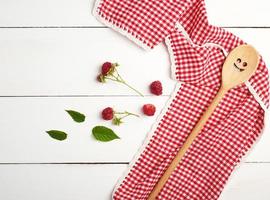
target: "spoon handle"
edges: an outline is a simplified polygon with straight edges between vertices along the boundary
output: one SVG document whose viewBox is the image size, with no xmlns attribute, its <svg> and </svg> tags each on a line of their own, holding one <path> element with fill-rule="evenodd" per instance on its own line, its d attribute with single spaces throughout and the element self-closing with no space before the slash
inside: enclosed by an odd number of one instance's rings
<svg viewBox="0 0 270 200">
<path fill-rule="evenodd" d="M 180 149 L 175 157 L 155 186 L 148 198 L 148 200 L 155 200 L 161 190 L 178 164 L 179 164 L 185 153 L 202 129 L 204 125 L 207 121 L 219 103 L 226 93 L 227 91 L 228 90 L 221 86 L 221 87 L 213 100 L 209 106 L 200 119 L 195 126 L 183 145 L 181 149 Z"/>
</svg>

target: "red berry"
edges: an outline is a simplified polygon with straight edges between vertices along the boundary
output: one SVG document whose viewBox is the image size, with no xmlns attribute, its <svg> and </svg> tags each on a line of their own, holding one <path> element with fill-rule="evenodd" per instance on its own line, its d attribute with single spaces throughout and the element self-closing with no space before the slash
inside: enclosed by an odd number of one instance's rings
<svg viewBox="0 0 270 200">
<path fill-rule="evenodd" d="M 152 104 L 145 104 L 142 109 L 144 114 L 148 116 L 153 116 L 154 115 L 156 111 L 156 107 Z"/>
<path fill-rule="evenodd" d="M 162 89 L 163 91 L 162 85 L 160 81 L 155 81 L 151 83 L 150 88 L 151 93 L 155 94 L 156 95 L 161 95 L 162 93 Z"/>
<path fill-rule="evenodd" d="M 114 112 L 112 108 L 110 107 L 105 108 L 102 112 L 102 118 L 105 120 L 109 120 L 113 119 L 114 115 Z"/>
<path fill-rule="evenodd" d="M 102 73 L 103 75 L 107 75 L 112 67 L 112 63 L 108 62 L 105 62 L 102 66 Z"/>
</svg>

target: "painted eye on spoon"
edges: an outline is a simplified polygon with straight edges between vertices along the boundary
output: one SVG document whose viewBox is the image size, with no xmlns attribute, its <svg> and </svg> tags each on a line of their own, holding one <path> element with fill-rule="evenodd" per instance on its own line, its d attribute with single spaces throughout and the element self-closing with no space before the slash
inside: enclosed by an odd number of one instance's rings
<svg viewBox="0 0 270 200">
<path fill-rule="evenodd" d="M 248 65 L 247 62 L 243 62 L 243 67 L 246 67 Z"/>
<path fill-rule="evenodd" d="M 241 59 L 239 57 L 237 60 L 237 63 L 241 63 Z"/>
</svg>

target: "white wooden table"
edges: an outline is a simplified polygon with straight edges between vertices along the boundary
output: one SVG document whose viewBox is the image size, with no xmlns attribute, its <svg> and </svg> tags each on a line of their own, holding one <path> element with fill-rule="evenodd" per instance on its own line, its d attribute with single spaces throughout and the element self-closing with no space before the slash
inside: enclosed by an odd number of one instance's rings
<svg viewBox="0 0 270 200">
<path fill-rule="evenodd" d="M 116 127 L 100 119 L 99 112 L 106 106 L 112 106 L 119 110 L 127 110 L 139 113 L 141 105 L 150 102 L 156 104 L 159 113 L 173 89 L 175 83 L 170 78 L 170 65 L 167 51 L 164 45 L 160 45 L 150 52 L 146 52 L 119 34 L 105 27 L 94 19 L 91 13 L 94 0 L 0 0 L 0 136 L 0 200 L 109 200 L 113 187 L 142 143 L 156 117 L 142 117 L 138 119 L 127 119 L 125 124 Z M 247 42 L 253 44 L 265 58 L 266 62 L 270 63 L 269 51 L 270 43 L 270 5 L 268 0 L 249 1 L 245 0 L 207 0 L 208 13 L 211 23 L 222 26 L 243 38 Z M 220 199 L 225 200 L 270 200 L 270 148 L 269 121 L 262 136 L 255 149 L 248 155 L 229 181 Z M 120 62 L 121 66 L 120 71 L 126 79 L 144 93 L 147 94 L 145 98 L 141 98 L 123 86 L 112 83 L 103 85 L 96 82 L 95 78 L 101 63 L 108 60 Z M 97 124 L 101 124 L 112 127 L 122 139 L 108 143 L 101 143 L 94 140 L 91 136 L 91 128 Z M 164 95 L 160 97 L 150 95 L 147 86 L 150 82 L 157 79 L 162 80 L 164 87 Z M 61 142 L 50 139 L 45 131 L 50 129 L 60 129 L 70 133 L 68 140 Z M 74 124 L 64 110 L 73 109 L 83 112 L 88 116 L 84 124 Z"/>
</svg>

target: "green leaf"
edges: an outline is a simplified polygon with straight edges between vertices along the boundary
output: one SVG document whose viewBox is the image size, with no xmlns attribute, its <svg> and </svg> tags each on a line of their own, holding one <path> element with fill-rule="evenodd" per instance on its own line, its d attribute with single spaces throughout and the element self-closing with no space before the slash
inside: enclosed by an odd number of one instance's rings
<svg viewBox="0 0 270 200">
<path fill-rule="evenodd" d="M 65 132 L 57 130 L 49 130 L 51 131 L 46 131 L 49 135 L 51 137 L 57 140 L 60 140 L 61 141 L 66 139 L 67 138 L 67 134 Z"/>
<path fill-rule="evenodd" d="M 97 139 L 96 140 L 100 141 L 105 142 L 111 141 L 115 139 L 119 139 L 121 138 L 117 136 L 114 132 L 114 131 L 104 126 L 97 126 L 93 128 L 92 131 L 93 136 Z"/>
<path fill-rule="evenodd" d="M 85 115 L 76 111 L 72 110 L 66 110 L 67 113 L 71 116 L 74 121 L 80 123 L 85 121 Z"/>
</svg>

